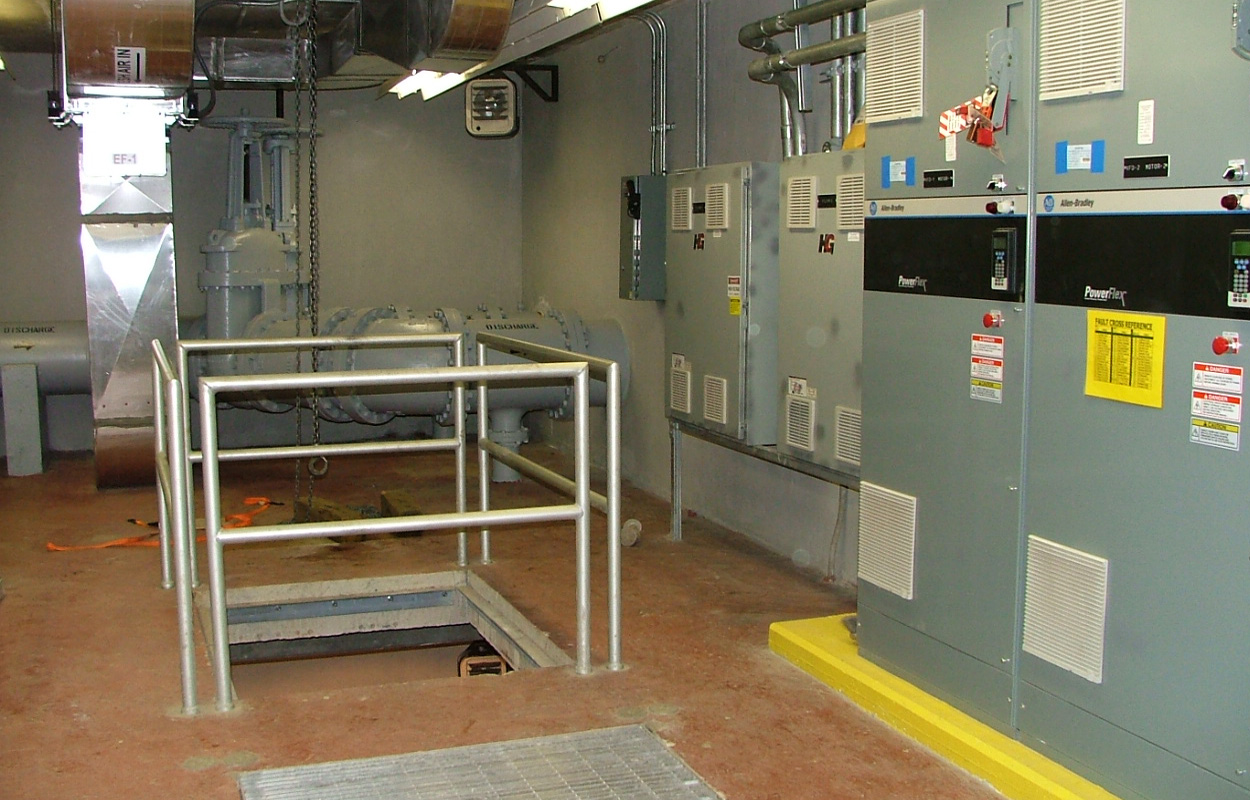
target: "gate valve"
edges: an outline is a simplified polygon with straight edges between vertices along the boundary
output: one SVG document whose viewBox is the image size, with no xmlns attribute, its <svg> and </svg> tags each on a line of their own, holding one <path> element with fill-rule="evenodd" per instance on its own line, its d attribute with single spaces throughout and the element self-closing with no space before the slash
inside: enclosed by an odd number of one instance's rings
<svg viewBox="0 0 1250 800">
<path fill-rule="evenodd" d="M 1239 338 L 1231 338 L 1224 336 L 1216 336 L 1212 343 L 1212 349 L 1215 355 L 1224 355 L 1230 351 L 1235 354 L 1239 352 L 1240 348 L 1240 343 Z"/>
<path fill-rule="evenodd" d="M 1000 328 L 1003 324 L 1003 316 L 1001 312 L 997 311 L 992 311 L 984 314 L 982 321 L 983 326 L 986 328 Z"/>
</svg>

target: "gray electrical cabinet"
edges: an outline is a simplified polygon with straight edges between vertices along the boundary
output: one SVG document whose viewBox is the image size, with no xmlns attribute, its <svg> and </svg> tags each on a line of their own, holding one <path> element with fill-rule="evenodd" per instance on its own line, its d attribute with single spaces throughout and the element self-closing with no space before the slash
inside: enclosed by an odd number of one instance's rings
<svg viewBox="0 0 1250 800">
<path fill-rule="evenodd" d="M 791 456 L 852 475 L 859 473 L 861 445 L 862 309 L 864 201 L 863 150 L 819 153 L 787 159 L 780 167 L 781 201 L 780 247 L 780 313 L 778 322 L 779 408 L 778 450 Z"/>
<path fill-rule="evenodd" d="M 668 178 L 665 327 L 669 365 L 668 416 L 684 423 L 752 445 L 776 444 L 778 398 L 774 383 L 777 372 L 778 253 L 778 168 L 771 163 L 737 163 L 671 173 Z"/>
<path fill-rule="evenodd" d="M 666 181 L 665 176 L 648 175 L 625 176 L 621 181 L 620 247 L 619 274 L 619 298 L 629 300 L 663 300 L 665 296 L 666 196 Z"/>
<path fill-rule="evenodd" d="M 1250 638 L 1243 634 L 1250 615 L 1250 458 L 1240 437 L 1248 351 L 1238 352 L 1250 331 L 1250 220 L 1244 164 L 1250 156 L 1250 63 L 1235 54 L 1229 3 L 1215 0 L 1184 4 L 1138 1 L 1067 3 L 1065 29 L 1088 31 L 1080 40 L 1042 25 L 1038 120 L 1038 234 L 1025 528 L 1028 533 L 1017 724 L 1025 742 L 1085 773 L 1123 798 L 1231 800 L 1250 797 Z M 1080 53 L 1102 53 L 1094 63 Z"/>
<path fill-rule="evenodd" d="M 1012 728 L 1026 373 L 1025 273 L 1030 100 L 1027 52 L 1031 23 L 1027 7 L 998 0 L 937 4 L 908 0 L 878 0 L 868 5 L 866 241 L 863 310 L 863 412 L 859 542 L 859 653 L 1003 731 Z"/>
</svg>

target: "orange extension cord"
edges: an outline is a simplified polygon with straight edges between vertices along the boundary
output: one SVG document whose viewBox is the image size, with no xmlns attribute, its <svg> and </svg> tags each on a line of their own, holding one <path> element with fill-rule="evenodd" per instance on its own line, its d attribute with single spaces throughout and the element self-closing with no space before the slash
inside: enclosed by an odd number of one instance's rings
<svg viewBox="0 0 1250 800">
<path fill-rule="evenodd" d="M 95 550 L 116 547 L 159 547 L 158 530 L 139 536 L 125 537 L 93 545 L 60 545 L 50 542 L 46 543 L 46 550 L 54 552 L 65 552 Z M 254 506 L 253 510 L 227 515 L 224 520 L 222 527 L 228 529 L 252 526 L 254 517 L 274 505 L 282 505 L 272 502 L 268 497 L 248 497 L 243 501 L 245 506 Z M 127 520 L 134 524 L 147 527 L 157 527 L 157 523 L 146 522 L 136 519 Z M 202 536 L 197 541 L 205 541 Z"/>
</svg>

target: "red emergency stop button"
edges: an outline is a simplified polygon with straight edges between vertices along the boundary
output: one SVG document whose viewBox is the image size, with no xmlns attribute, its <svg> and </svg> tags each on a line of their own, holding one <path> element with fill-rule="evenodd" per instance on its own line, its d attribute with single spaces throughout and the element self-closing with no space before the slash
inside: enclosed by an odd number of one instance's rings
<svg viewBox="0 0 1250 800">
<path fill-rule="evenodd" d="M 1221 336 L 1217 336 L 1212 343 L 1212 350 L 1217 355 L 1223 355 L 1229 352 L 1236 353 L 1240 352 L 1241 343 L 1238 336 L 1234 334 L 1226 334 Z"/>
<path fill-rule="evenodd" d="M 982 321 L 984 328 L 997 328 L 1002 327 L 1003 321 L 1003 317 L 1001 313 L 996 311 L 992 311 L 986 313 L 983 317 Z"/>
</svg>

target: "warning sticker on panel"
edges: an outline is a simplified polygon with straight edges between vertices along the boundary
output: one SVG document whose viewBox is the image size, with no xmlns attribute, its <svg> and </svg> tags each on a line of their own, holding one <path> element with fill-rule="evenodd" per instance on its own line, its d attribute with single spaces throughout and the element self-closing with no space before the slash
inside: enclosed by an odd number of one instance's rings
<svg viewBox="0 0 1250 800">
<path fill-rule="evenodd" d="M 1166 337 L 1166 317 L 1089 309 L 1087 319 L 1087 354 L 1085 395 L 1157 408 L 1163 406 L 1163 373 Z"/>
<path fill-rule="evenodd" d="M 1228 395 L 1209 392 L 1201 390 L 1192 390 L 1191 415 L 1217 420 L 1232 422 L 1241 422 L 1242 416 L 1242 397 L 1235 395 Z"/>
<path fill-rule="evenodd" d="M 973 356 L 971 360 L 971 377 L 1002 383 L 1003 378 L 1003 360 L 985 357 Z"/>
<path fill-rule="evenodd" d="M 741 276 L 727 276 L 727 295 L 729 302 L 729 314 L 735 316 L 741 316 L 741 301 L 742 295 Z"/>
<path fill-rule="evenodd" d="M 980 356 L 992 358 L 1003 358 L 1005 352 L 1004 337 L 980 334 L 973 334 L 971 338 L 971 352 L 973 356 Z"/>
<path fill-rule="evenodd" d="M 1190 440 L 1192 443 L 1236 451 L 1240 449 L 1240 425 L 1223 422 L 1191 418 Z"/>
<path fill-rule="evenodd" d="M 970 395 L 971 399 L 1001 404 L 1003 401 L 1003 384 L 999 381 L 992 381 L 979 379 L 974 377 L 971 381 L 971 388 Z"/>
<path fill-rule="evenodd" d="M 1219 392 L 1242 393 L 1244 383 L 1243 368 L 1212 363 L 1194 362 L 1193 369 L 1192 386 L 1196 389 L 1207 389 Z"/>
</svg>

